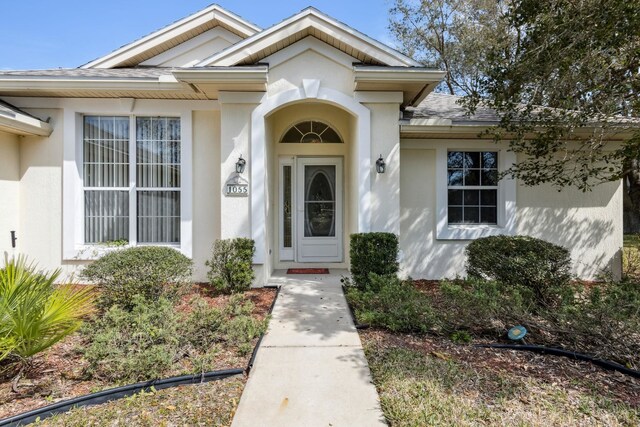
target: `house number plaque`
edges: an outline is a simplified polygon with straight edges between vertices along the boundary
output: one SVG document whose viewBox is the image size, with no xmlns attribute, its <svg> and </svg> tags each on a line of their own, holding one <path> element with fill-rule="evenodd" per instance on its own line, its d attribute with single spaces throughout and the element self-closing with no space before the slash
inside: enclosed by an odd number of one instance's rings
<svg viewBox="0 0 640 427">
<path fill-rule="evenodd" d="M 231 197 L 248 197 L 249 193 L 249 187 L 248 182 L 238 175 L 228 180 L 225 184 L 224 192 L 226 196 Z"/>
<path fill-rule="evenodd" d="M 226 195 L 229 196 L 248 196 L 249 193 L 247 184 L 227 184 L 226 187 Z"/>
</svg>

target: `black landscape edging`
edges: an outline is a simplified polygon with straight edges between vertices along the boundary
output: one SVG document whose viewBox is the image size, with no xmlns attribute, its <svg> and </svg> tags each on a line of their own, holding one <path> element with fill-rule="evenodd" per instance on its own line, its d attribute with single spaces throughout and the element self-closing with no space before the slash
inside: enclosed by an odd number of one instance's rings
<svg viewBox="0 0 640 427">
<path fill-rule="evenodd" d="M 536 345 L 499 344 L 486 344 L 484 345 L 475 345 L 475 347 L 484 348 L 510 349 L 514 350 L 535 352 L 539 353 L 572 358 L 578 360 L 590 362 L 605 369 L 617 371 L 636 378 L 640 378 L 640 371 L 630 369 L 618 363 L 606 360 L 596 358 L 592 356 L 559 348 L 555 348 Z"/>
<path fill-rule="evenodd" d="M 265 334 L 263 333 L 259 338 L 254 348 L 250 359 L 245 370 L 245 374 L 248 375 L 253 367 L 255 360 L 258 351 Z M 276 294 L 267 313 L 268 315 L 272 314 L 274 308 L 281 289 L 281 285 L 266 285 L 265 288 L 276 288 Z"/>
<path fill-rule="evenodd" d="M 57 414 L 63 413 L 77 407 L 89 406 L 101 404 L 106 402 L 131 396 L 142 391 L 159 390 L 183 385 L 204 383 L 210 381 L 219 380 L 238 375 L 242 375 L 245 369 L 226 369 L 228 370 L 212 371 L 201 374 L 187 375 L 168 378 L 137 383 L 105 390 L 63 401 L 0 420 L 0 427 L 9 426 L 14 427 L 32 423 L 39 419 L 47 418 Z"/>
<path fill-rule="evenodd" d="M 349 309 L 350 314 L 354 325 L 357 330 L 364 330 L 370 328 L 370 324 L 362 324 L 358 323 L 355 313 L 353 309 L 346 296 L 346 286 L 342 283 L 342 288 L 346 303 Z"/>
</svg>

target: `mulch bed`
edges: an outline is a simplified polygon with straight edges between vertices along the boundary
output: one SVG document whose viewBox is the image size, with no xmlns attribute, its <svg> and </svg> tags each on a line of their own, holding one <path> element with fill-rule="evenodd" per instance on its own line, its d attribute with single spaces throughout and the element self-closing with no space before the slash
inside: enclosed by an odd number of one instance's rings
<svg viewBox="0 0 640 427">
<path fill-rule="evenodd" d="M 20 381 L 17 394 L 11 390 L 11 379 L 14 373 L 0 366 L 0 419 L 51 404 L 59 401 L 118 386 L 115 384 L 88 378 L 84 371 L 89 364 L 78 350 L 82 345 L 82 336 L 77 332 L 52 347 L 36 358 L 33 368 L 28 371 Z M 276 289 L 256 288 L 243 293 L 255 304 L 254 315 L 261 319 L 265 318 L 276 294 Z M 230 297 L 214 291 L 206 284 L 196 284 L 190 292 L 182 297 L 183 304 L 178 304 L 178 310 L 185 307 L 190 299 L 198 295 L 203 296 L 212 306 L 219 307 L 224 306 Z M 245 367 L 251 355 L 239 356 L 235 351 L 223 348 L 216 356 L 214 370 Z M 175 372 L 170 372 L 165 376 L 179 375 L 190 368 L 187 360 L 176 366 Z"/>
<path fill-rule="evenodd" d="M 433 336 L 417 336 L 409 334 L 398 334 L 375 329 L 359 331 L 364 342 L 384 347 L 399 347 L 421 352 L 427 356 L 458 362 L 488 374 L 494 373 L 503 375 L 535 378 L 549 384 L 553 384 L 560 388 L 588 392 L 597 390 L 599 394 L 635 407 L 640 407 L 640 380 L 614 371 L 605 370 L 590 363 L 572 360 L 568 358 L 514 351 L 477 348 L 472 345 L 456 344 L 445 338 Z M 483 340 L 474 340 L 474 344 L 488 344 Z"/>
</svg>

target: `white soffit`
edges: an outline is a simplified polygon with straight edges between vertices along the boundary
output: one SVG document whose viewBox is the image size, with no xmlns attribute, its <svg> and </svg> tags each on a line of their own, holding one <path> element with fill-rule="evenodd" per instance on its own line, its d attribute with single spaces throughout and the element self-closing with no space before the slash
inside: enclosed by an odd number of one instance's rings
<svg viewBox="0 0 640 427">
<path fill-rule="evenodd" d="M 135 66 L 176 46 L 217 26 L 223 27 L 243 39 L 250 37 L 257 33 L 262 29 L 215 4 L 204 9 L 118 49 L 106 55 L 81 66 L 81 68 L 110 68 Z"/>
<path fill-rule="evenodd" d="M 196 66 L 228 66 L 253 64 L 298 41 L 308 36 L 313 36 L 331 45 L 364 63 L 380 65 L 412 67 L 423 65 L 403 54 L 328 16 L 311 7 L 309 7 L 290 18 L 268 29 L 255 34 L 221 52 L 213 55 L 201 62 Z"/>
<path fill-rule="evenodd" d="M 383 92 L 396 91 L 403 93 L 402 107 L 418 105 L 430 92 L 434 90 L 446 73 L 442 71 L 421 67 L 392 67 L 370 66 L 354 66 L 354 76 L 355 90 L 360 92 L 377 91 Z"/>
</svg>

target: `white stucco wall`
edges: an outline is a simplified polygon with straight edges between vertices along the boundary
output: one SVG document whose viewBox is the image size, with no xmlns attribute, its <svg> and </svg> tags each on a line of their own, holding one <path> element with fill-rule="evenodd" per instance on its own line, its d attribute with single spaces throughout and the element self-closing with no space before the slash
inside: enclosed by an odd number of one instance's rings
<svg viewBox="0 0 640 427">
<path fill-rule="evenodd" d="M 193 221 L 193 246 L 192 257 L 194 264 L 194 280 L 201 282 L 206 282 L 208 269 L 204 263 L 210 258 L 212 246 L 215 240 L 221 237 L 221 195 L 222 189 L 221 176 L 219 172 L 221 143 L 220 138 L 220 111 L 194 111 L 193 116 Z"/>
<path fill-rule="evenodd" d="M 583 193 L 573 189 L 565 189 L 560 192 L 548 186 L 529 187 L 517 186 L 516 232 L 543 239 L 567 247 L 571 252 L 575 274 L 584 279 L 594 279 L 605 268 L 610 268 L 619 273 L 620 264 L 619 251 L 622 246 L 622 183 L 610 183 L 599 186 L 589 193 Z M 469 241 L 457 240 L 437 240 L 435 231 L 436 187 L 435 180 L 436 158 L 435 149 L 401 149 L 401 226 L 400 241 L 404 256 L 402 267 L 403 274 L 418 278 L 436 279 L 465 274 L 465 262 L 464 249 Z"/>
<path fill-rule="evenodd" d="M 62 268 L 64 273 L 70 274 L 74 268 L 68 268 L 68 263 L 62 263 L 62 168 L 64 131 L 62 109 L 47 109 L 37 110 L 33 109 L 28 112 L 40 117 L 51 117 L 50 122 L 54 130 L 48 138 L 33 136 L 23 138 L 20 143 L 20 235 L 21 239 L 19 249 L 42 268 L 51 269 Z"/>
<path fill-rule="evenodd" d="M 320 80 L 323 87 L 329 87 L 349 95 L 353 94 L 353 74 L 352 63 L 358 60 L 349 56 L 312 37 L 308 37 L 266 58 L 262 62 L 270 64 L 268 94 L 273 95 L 291 89 L 302 87 L 302 79 L 315 79 Z"/>
<path fill-rule="evenodd" d="M 10 234 L 11 231 L 17 231 L 17 238 L 21 238 L 19 226 L 19 210 L 20 206 L 19 187 L 20 182 L 19 147 L 19 137 L 8 133 L 0 132 L 0 194 L 2 198 L 0 205 L 0 265 L 4 264 L 4 255 L 6 254 L 10 258 L 18 251 L 20 240 L 16 241 L 16 249 L 12 249 Z"/>
</svg>

